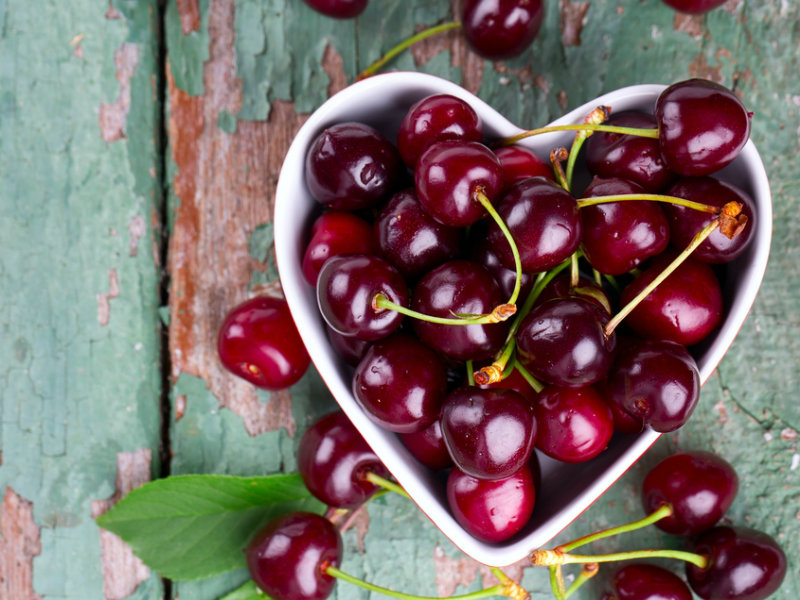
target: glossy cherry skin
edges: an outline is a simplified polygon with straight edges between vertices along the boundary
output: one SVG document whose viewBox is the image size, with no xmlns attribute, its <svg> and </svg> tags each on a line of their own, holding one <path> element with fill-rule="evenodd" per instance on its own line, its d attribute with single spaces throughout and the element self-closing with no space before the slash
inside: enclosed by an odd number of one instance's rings
<svg viewBox="0 0 800 600">
<path fill-rule="evenodd" d="M 707 264 L 688 258 L 629 314 L 624 321 L 639 335 L 654 339 L 666 339 L 688 346 L 698 343 L 710 334 L 722 321 L 722 295 L 719 283 L 713 271 Z M 659 275 L 675 256 L 665 252 L 652 260 L 649 266 L 622 291 L 621 302 L 623 306 Z"/>
<path fill-rule="evenodd" d="M 586 258 L 593 267 L 604 274 L 619 275 L 626 273 L 650 257 L 661 253 L 667 246 L 670 240 L 668 223 L 662 208 L 655 202 L 637 200 L 633 201 L 626 200 L 582 207 L 580 211 L 582 227 L 582 247 Z M 644 189 L 633 183 L 620 179 L 595 179 L 585 191 L 582 197 L 587 198 L 611 195 L 645 193 Z"/>
<path fill-rule="evenodd" d="M 658 140 L 639 136 L 605 132 L 595 132 L 585 141 L 585 153 L 586 163 L 591 173 L 603 178 L 618 178 L 634 182 L 647 191 L 653 193 L 661 192 L 676 176 L 666 165 L 661 155 Z M 652 115 L 635 111 L 625 111 L 618 113 L 613 113 L 604 124 L 645 129 L 657 129 L 657 123 Z"/>
<path fill-rule="evenodd" d="M 544 3 L 540 0 L 465 0 L 462 14 L 463 32 L 470 47 L 482 57 L 492 60 L 508 59 L 519 55 L 529 47 L 538 33 L 544 18 Z"/>
<path fill-rule="evenodd" d="M 607 312 L 592 301 L 577 297 L 550 300 L 534 307 L 521 323 L 517 335 L 517 358 L 538 380 L 556 385 L 581 386 L 599 381 L 605 376 L 612 363 L 616 342 L 616 334 L 605 335 L 604 328 L 610 317 Z"/>
<path fill-rule="evenodd" d="M 487 237 L 489 223 L 483 220 L 473 225 L 470 229 L 467 244 L 470 259 L 479 263 L 488 269 L 500 287 L 503 298 L 510 298 L 516 284 L 516 270 L 512 268 L 507 268 L 497 257 L 492 250 L 490 242 Z M 520 282 L 519 298 L 524 299 L 533 287 L 535 277 L 531 274 L 523 272 Z"/>
<path fill-rule="evenodd" d="M 520 393 L 507 389 L 488 389 L 471 386 L 465 386 L 455 390 L 448 395 L 442 407 L 441 424 L 445 443 L 454 462 L 459 469 L 472 476 L 482 479 L 501 479 L 511 475 L 527 464 L 534 447 L 536 435 L 536 422 L 531 404 Z"/>
<path fill-rule="evenodd" d="M 220 360 L 226 369 L 258 387 L 270 390 L 280 390 L 291 386 L 301 378 L 309 366 L 310 358 L 294 323 L 286 301 L 282 298 L 256 297 L 240 303 L 227 314 L 218 332 L 217 347 Z"/>
<path fill-rule="evenodd" d="M 577 286 L 572 287 L 572 281 L 571 274 L 567 272 L 563 272 L 555 277 L 544 287 L 536 300 L 535 305 L 542 304 L 549 300 L 561 298 L 582 298 L 595 304 L 609 315 L 611 315 L 612 311 L 611 301 L 605 291 L 595 282 L 584 277 L 579 277 Z"/>
<path fill-rule="evenodd" d="M 725 0 L 662 0 L 663 3 L 678 11 L 691 14 L 702 14 L 720 6 L 725 3 Z"/>
<path fill-rule="evenodd" d="M 310 7 L 316 11 L 329 17 L 341 19 L 355 18 L 362 13 L 368 4 L 368 0 L 304 0 Z"/>
<path fill-rule="evenodd" d="M 339 255 L 331 258 L 324 264 L 318 278 L 317 289 L 318 306 L 325 321 L 334 331 L 346 336 L 354 336 L 365 341 L 374 341 L 392 334 L 400 325 L 403 315 L 395 311 L 375 307 L 373 303 L 376 294 L 382 294 L 398 305 L 406 306 L 408 295 L 406 284 L 399 272 L 387 262 L 375 256 L 359 255 Z"/>
<path fill-rule="evenodd" d="M 669 505 L 673 508 L 674 514 L 660 520 L 655 525 L 667 533 L 684 536 L 695 536 L 711 528 L 721 519 L 732 503 L 738 490 L 738 477 L 732 466 L 722 458 L 710 452 L 697 450 L 679 453 L 665 458 L 648 472 L 642 484 L 642 504 L 648 515 L 664 505 Z"/>
<path fill-rule="evenodd" d="M 430 145 L 420 157 L 415 168 L 415 186 L 418 198 L 426 212 L 442 224 L 454 227 L 464 227 L 473 224 L 485 214 L 485 209 L 475 198 L 476 190 L 483 189 L 489 200 L 493 202 L 498 198 L 503 186 L 503 173 L 499 160 L 487 147 L 478 142 L 447 140 Z"/>
<path fill-rule="evenodd" d="M 662 433 L 674 431 L 680 427 L 689 419 L 699 399 L 700 377 L 695 360 L 682 345 L 666 340 L 630 340 L 620 344 L 616 358 L 608 374 L 606 384 L 607 400 L 640 424 L 641 428 L 648 425 L 654 430 Z"/>
<path fill-rule="evenodd" d="M 525 179 L 511 187 L 496 207 L 498 213 L 510 231 L 519 251 L 523 271 L 534 273 L 553 268 L 567 258 L 577 249 L 581 239 L 581 225 L 577 202 L 571 194 L 550 180 L 540 177 Z M 488 237 L 491 250 L 506 268 L 514 269 L 514 259 L 509 243 L 496 223 L 490 223 Z"/>
<path fill-rule="evenodd" d="M 464 239 L 464 229 L 446 226 L 433 219 L 421 206 L 413 189 L 408 189 L 395 194 L 380 211 L 376 219 L 375 228 L 379 248 L 382 256 L 399 270 L 406 279 L 414 279 L 442 263 L 455 257 L 460 253 Z"/>
<path fill-rule="evenodd" d="M 554 176 L 551 165 L 527 147 L 520 145 L 512 145 L 496 148 L 494 152 L 503 167 L 505 190 L 522 180 L 538 176 L 553 180 Z"/>
<path fill-rule="evenodd" d="M 536 402 L 538 395 L 536 391 L 531 386 L 518 369 L 513 369 L 509 374 L 500 381 L 480 387 L 492 389 L 507 389 L 515 391 L 521 395 L 532 405 Z"/>
<path fill-rule="evenodd" d="M 550 386 L 543 389 L 535 406 L 535 412 L 538 426 L 537 433 L 536 448 L 551 457 L 561 461 L 572 463 L 582 462 L 595 457 L 606 448 L 614 430 L 614 424 L 611 410 L 598 391 L 592 386 L 577 388 Z"/>
<path fill-rule="evenodd" d="M 298 470 L 308 490 L 319 500 L 330 506 L 340 508 L 353 508 L 363 503 L 377 490 L 376 486 L 364 479 L 363 474 L 369 471 L 384 477 L 389 476 L 384 466 L 357 430 L 342 411 L 335 411 L 319 418 L 305 431 L 300 441 L 297 452 Z"/>
<path fill-rule="evenodd" d="M 307 282 L 311 285 L 316 285 L 318 275 L 325 261 L 332 256 L 343 254 L 375 254 L 378 250 L 372 226 L 363 219 L 349 212 L 337 211 L 328 211 L 317 218 L 312 226 L 310 240 L 305 250 L 302 265 L 303 274 Z"/>
<path fill-rule="evenodd" d="M 412 455 L 425 466 L 433 470 L 439 470 L 448 468 L 454 464 L 445 444 L 440 422 L 437 418 L 431 425 L 421 431 L 399 435 L 400 440 Z"/>
<path fill-rule="evenodd" d="M 710 557 L 710 565 L 705 569 L 701 569 L 694 565 L 687 563 L 686 573 L 689 584 L 695 593 L 705 600 L 763 600 L 775 592 L 783 581 L 787 568 L 786 556 L 775 540 L 763 532 L 741 527 L 716 527 L 701 535 L 694 545 L 693 551 Z"/>
<path fill-rule="evenodd" d="M 347 122 L 331 126 L 323 131 L 312 143 L 306 156 L 305 168 L 306 182 L 313 197 L 327 208 L 343 210 L 357 210 L 372 207 L 391 193 L 402 175 L 402 162 L 394 146 L 377 130 L 363 123 Z"/>
<path fill-rule="evenodd" d="M 348 364 L 355 367 L 361 360 L 371 344 L 372 343 L 352 336 L 346 336 L 339 333 L 332 329 L 326 323 L 325 328 L 327 337 L 331 345 L 338 355 Z"/>
<path fill-rule="evenodd" d="M 711 177 L 687 177 L 679 180 L 670 187 L 667 193 L 673 196 L 695 201 L 712 206 L 721 207 L 730 202 L 742 203 L 742 214 L 748 219 L 744 229 L 732 239 L 723 234 L 718 227 L 691 255 L 695 259 L 711 263 L 726 263 L 738 257 L 748 247 L 758 222 L 754 203 L 750 196 L 736 186 Z M 669 223 L 671 235 L 671 244 L 677 251 L 688 246 L 695 234 L 701 230 L 714 218 L 712 215 L 675 204 L 664 204 Z"/>
<path fill-rule="evenodd" d="M 412 105 L 400 123 L 397 142 L 398 150 L 405 164 L 413 169 L 422 153 L 434 143 L 446 140 L 459 140 L 480 142 L 482 138 L 482 125 L 476 112 L 466 101 L 448 94 L 437 94 L 424 98 Z"/>
<path fill-rule="evenodd" d="M 507 478 L 496 480 L 486 480 L 475 478 L 454 467 L 449 474 L 446 487 L 448 503 L 456 520 L 475 537 L 487 542 L 501 542 L 510 538 L 524 527 L 532 514 L 536 497 L 536 490 L 532 474 L 527 465 Z"/>
<path fill-rule="evenodd" d="M 674 573 L 656 565 L 641 563 L 633 563 L 619 568 L 614 574 L 610 582 L 610 592 L 603 596 L 603 600 L 692 600 L 693 596 L 688 586 Z"/>
<path fill-rule="evenodd" d="M 248 569 L 255 584 L 273 600 L 323 600 L 330 595 L 336 582 L 335 578 L 324 572 L 328 566 L 339 567 L 342 559 L 343 546 L 340 534 L 330 521 L 317 514 L 297 511 L 280 516 L 271 521 L 255 535 L 246 548 L 245 553 Z"/>
<path fill-rule="evenodd" d="M 424 314 L 451 319 L 454 314 L 487 314 L 504 301 L 497 283 L 489 272 L 480 264 L 465 260 L 453 260 L 441 265 L 422 277 L 413 290 L 411 308 Z M 413 319 L 412 324 L 415 333 L 425 344 L 449 357 L 461 360 L 481 360 L 490 358 L 502 347 L 509 327 L 508 323 L 460 325 L 444 325 Z"/>
<path fill-rule="evenodd" d="M 445 364 L 436 353 L 412 336 L 398 333 L 376 342 L 368 349 L 355 371 L 352 384 L 354 397 L 370 418 L 386 429 L 399 433 L 411 433 L 424 429 L 437 419 L 447 392 L 447 370 Z"/>
<path fill-rule="evenodd" d="M 681 175 L 706 175 L 721 169 L 735 159 L 749 138 L 751 116 L 734 93 L 722 85 L 704 79 L 691 79 L 671 85 L 660 94 L 656 102 L 654 114 L 659 127 L 659 142 L 662 156 L 669 169 Z"/>
</svg>

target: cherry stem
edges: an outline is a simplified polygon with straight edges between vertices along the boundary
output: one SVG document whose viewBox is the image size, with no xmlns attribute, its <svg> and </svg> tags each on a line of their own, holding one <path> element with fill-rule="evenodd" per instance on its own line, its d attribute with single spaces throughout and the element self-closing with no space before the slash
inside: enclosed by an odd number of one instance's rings
<svg viewBox="0 0 800 600">
<path fill-rule="evenodd" d="M 636 193 L 634 194 L 626 194 L 599 196 L 576 200 L 579 208 L 613 202 L 644 200 L 674 204 L 695 210 L 716 215 L 722 213 L 722 208 L 701 203 L 673 196 L 657 194 Z"/>
<path fill-rule="evenodd" d="M 391 492 L 394 492 L 410 500 L 410 497 L 406 491 L 398 484 L 382 477 L 370 471 L 368 471 L 362 474 L 363 479 L 379 487 Z"/>
<path fill-rule="evenodd" d="M 559 184 L 564 189 L 569 192 L 570 190 L 570 185 L 565 174 L 562 163 L 568 159 L 569 154 L 566 148 L 562 147 L 557 147 L 550 151 L 550 160 L 553 172 Z"/>
<path fill-rule="evenodd" d="M 571 270 L 570 287 L 574 289 L 578 286 L 580 280 L 579 267 L 579 252 L 574 252 L 570 258 Z"/>
<path fill-rule="evenodd" d="M 649 515 L 639 520 L 590 534 L 556 547 L 557 551 L 568 552 L 578 547 L 595 541 L 601 539 L 641 529 L 673 514 L 673 508 L 669 505 L 664 505 Z"/>
<path fill-rule="evenodd" d="M 587 138 L 594 133 L 590 130 L 582 130 L 577 133 L 570 150 L 567 162 L 566 179 L 568 186 L 567 190 L 570 191 L 575 166 L 580 149 Z M 608 119 L 611 109 L 606 106 L 598 106 L 588 114 L 584 121 L 585 124 L 601 124 Z"/>
<path fill-rule="evenodd" d="M 695 235 L 690 243 L 671 263 L 616 314 L 606 325 L 604 332 L 607 338 L 611 334 L 622 321 L 626 317 L 636 308 L 636 306 L 681 265 L 702 242 L 715 230 L 720 226 L 719 218 L 715 218 L 700 231 Z"/>
<path fill-rule="evenodd" d="M 473 373 L 473 382 L 478 385 L 486 385 L 497 382 L 502 380 L 505 369 L 515 349 L 515 342 L 513 338 L 503 345 L 500 354 L 491 365 L 486 366 Z"/>
<path fill-rule="evenodd" d="M 347 582 L 367 590 L 403 600 L 443 600 L 438 597 L 414 595 L 396 591 L 369 583 L 346 573 L 331 565 L 324 567 L 324 572 L 330 576 Z M 475 600 L 495 596 L 506 596 L 506 586 L 502 583 L 474 592 L 462 595 L 449 596 L 449 600 Z"/>
<path fill-rule="evenodd" d="M 378 71 L 386 64 L 398 55 L 414 44 L 427 38 L 451 30 L 461 28 L 461 23 L 457 21 L 452 22 L 448 22 L 427 28 L 410 37 L 392 48 L 381 57 L 359 73 L 357 77 L 359 81 L 373 75 Z"/>
<path fill-rule="evenodd" d="M 514 367 L 533 389 L 536 393 L 540 393 L 544 388 L 544 384 L 543 384 L 533 377 L 533 376 L 515 357 L 514 363 Z"/>
<path fill-rule="evenodd" d="M 438 317 L 418 312 L 393 302 L 382 293 L 377 293 L 372 300 L 373 310 L 383 309 L 395 311 L 409 317 L 436 324 L 451 325 L 459 325 L 490 324 L 502 322 L 511 317 L 516 311 L 516 306 L 512 304 L 505 304 L 495 307 L 491 313 L 480 315 L 461 315 L 450 318 L 444 317 Z"/>
<path fill-rule="evenodd" d="M 550 585 L 556 600 L 565 600 L 565 588 L 562 570 L 560 565 L 549 566 L 550 580 Z"/>
<path fill-rule="evenodd" d="M 510 231 L 500 215 L 499 215 L 489 199 L 486 195 L 483 186 L 478 186 L 474 193 L 474 198 L 479 202 L 492 218 L 498 226 L 508 242 L 514 259 L 515 269 L 515 285 L 507 304 L 512 305 L 516 304 L 521 289 L 522 271 L 521 258 L 516 244 Z"/>
<path fill-rule="evenodd" d="M 685 561 L 695 565 L 701 569 L 707 568 L 709 561 L 707 556 L 685 551 L 662 549 L 638 550 L 598 555 L 585 555 L 571 554 L 557 550 L 538 550 L 533 553 L 531 560 L 535 566 L 546 566 L 550 567 L 569 564 L 580 564 L 614 562 L 618 561 L 657 558 L 667 558 Z"/>
<path fill-rule="evenodd" d="M 528 130 L 515 135 L 504 138 L 495 143 L 499 146 L 511 145 L 525 138 L 548 133 L 567 131 L 596 131 L 625 134 L 648 138 L 657 139 L 659 134 L 658 129 L 646 129 L 600 124 L 582 123 L 584 124 L 576 124 L 554 125 Z"/>
<path fill-rule="evenodd" d="M 595 576 L 599 571 L 599 563 L 585 563 L 577 578 L 575 580 L 566 591 L 564 595 L 565 600 L 578 590 L 584 584 Z"/>
<path fill-rule="evenodd" d="M 493 574 L 504 587 L 504 595 L 514 600 L 530 600 L 530 596 L 526 590 L 521 585 L 510 578 L 499 568 L 495 567 L 491 567 L 490 569 Z"/>
</svg>

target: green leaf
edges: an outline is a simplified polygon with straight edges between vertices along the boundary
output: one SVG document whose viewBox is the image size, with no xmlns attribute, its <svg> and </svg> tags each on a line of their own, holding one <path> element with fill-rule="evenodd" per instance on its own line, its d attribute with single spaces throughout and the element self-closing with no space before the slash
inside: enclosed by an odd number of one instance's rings
<svg viewBox="0 0 800 600">
<path fill-rule="evenodd" d="M 174 476 L 153 481 L 131 491 L 110 510 L 96 520 L 98 525 L 120 536 L 143 562 L 166 578 L 177 580 L 189 580 L 213 576 L 245 565 L 243 548 L 258 529 L 275 516 L 296 510 L 302 510 L 321 513 L 326 507 L 310 495 L 298 474 L 280 474 L 260 477 L 240 477 L 220 475 L 192 475 Z"/>
<path fill-rule="evenodd" d="M 227 594 L 218 600 L 269 600 L 269 598 L 264 592 L 260 590 L 252 580 L 250 580 L 235 590 Z"/>
</svg>

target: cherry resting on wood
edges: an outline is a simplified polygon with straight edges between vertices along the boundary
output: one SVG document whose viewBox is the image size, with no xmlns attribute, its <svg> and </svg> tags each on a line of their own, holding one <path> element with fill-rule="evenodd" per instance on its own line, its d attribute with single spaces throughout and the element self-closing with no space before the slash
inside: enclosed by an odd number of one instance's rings
<svg viewBox="0 0 800 600">
<path fill-rule="evenodd" d="M 666 4 L 676 10 L 691 14 L 701 14 L 709 11 L 724 4 L 726 0 L 662 0 L 663 3 Z"/>
<path fill-rule="evenodd" d="M 540 0 L 465 0 L 461 21 L 465 37 L 472 49 L 483 57 L 492 60 L 512 58 L 524 52 L 531 44 L 539 31 L 544 18 L 544 2 Z"/>
<path fill-rule="evenodd" d="M 611 590 L 604 595 L 602 600 L 692 600 L 692 594 L 688 587 L 678 576 L 664 568 L 651 564 L 635 563 L 621 567 L 613 576 L 610 583 Z"/>
<path fill-rule="evenodd" d="M 340 534 L 330 521 L 316 514 L 304 512 L 292 512 L 279 517 L 271 521 L 256 534 L 245 550 L 247 565 L 252 578 L 258 587 L 273 600 L 323 600 L 329 596 L 337 580 L 323 571 L 328 566 L 338 567 L 341 563 L 343 548 Z"/>
<path fill-rule="evenodd" d="M 270 390 L 280 390 L 291 386 L 301 378 L 309 366 L 310 358 L 297 330 L 286 302 L 283 298 L 255 297 L 239 304 L 227 314 L 219 330 L 217 341 L 218 354 L 222 363 L 228 370 L 258 387 Z"/>
</svg>

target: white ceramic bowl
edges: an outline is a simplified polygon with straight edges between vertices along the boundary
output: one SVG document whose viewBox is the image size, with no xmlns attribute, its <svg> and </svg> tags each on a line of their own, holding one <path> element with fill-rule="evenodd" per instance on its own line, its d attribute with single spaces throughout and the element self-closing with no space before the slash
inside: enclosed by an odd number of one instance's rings
<svg viewBox="0 0 800 600">
<path fill-rule="evenodd" d="M 521 131 L 486 103 L 452 82 L 421 73 L 399 72 L 373 76 L 342 90 L 317 109 L 300 129 L 285 158 L 277 188 L 274 219 L 276 257 L 282 285 L 292 313 L 313 362 L 336 400 L 389 470 L 434 524 L 461 550 L 478 561 L 491 566 L 506 566 L 522 559 L 533 550 L 544 546 L 609 488 L 660 436 L 650 430 L 637 435 L 616 435 L 607 450 L 588 463 L 570 465 L 542 457 L 542 484 L 532 519 L 520 533 L 506 542 L 495 545 L 478 540 L 459 525 L 448 510 L 442 479 L 415 461 L 396 436 L 372 422 L 355 402 L 351 390 L 351 368 L 344 363 L 328 343 L 313 289 L 303 279 L 301 264 L 311 222 L 321 210 L 307 190 L 304 177 L 304 160 L 309 145 L 323 128 L 343 121 L 359 121 L 372 125 L 394 141 L 401 118 L 413 102 L 433 93 L 448 93 L 466 100 L 482 119 L 485 138 L 490 140 L 515 134 Z M 771 234 L 771 197 L 765 170 L 754 144 L 750 140 L 739 157 L 721 173 L 721 177 L 741 187 L 753 197 L 757 206 L 756 234 L 748 250 L 727 268 L 723 290 L 727 314 L 721 328 L 696 353 L 703 383 L 709 378 L 735 337 L 753 303 L 767 263 Z M 579 123 L 596 105 L 608 105 L 616 112 L 632 109 L 651 111 L 663 85 L 637 85 L 616 90 L 590 101 L 558 119 L 554 124 Z M 570 145 L 574 133 L 553 133 L 526 139 L 523 143 L 546 158 L 553 147 Z"/>
</svg>

